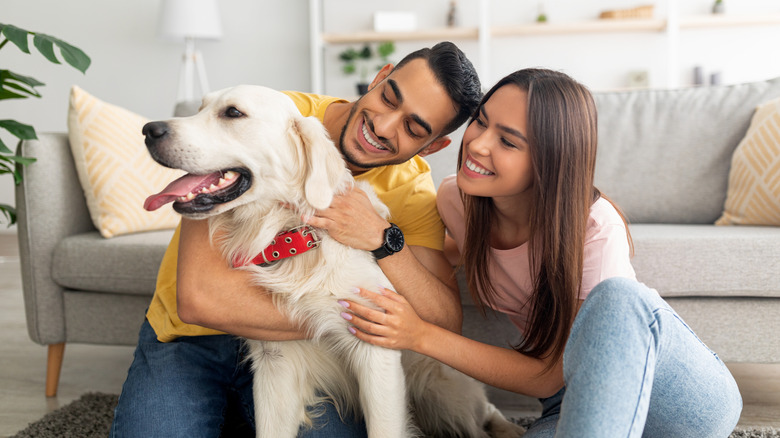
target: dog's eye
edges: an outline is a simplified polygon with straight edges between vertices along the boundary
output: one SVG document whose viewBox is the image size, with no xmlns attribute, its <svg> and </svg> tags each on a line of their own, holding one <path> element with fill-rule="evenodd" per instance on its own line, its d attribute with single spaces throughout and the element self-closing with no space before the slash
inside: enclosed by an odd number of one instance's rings
<svg viewBox="0 0 780 438">
<path fill-rule="evenodd" d="M 244 116 L 244 114 L 240 111 L 234 107 L 230 107 L 225 110 L 224 116 L 231 118 L 238 118 Z"/>
</svg>

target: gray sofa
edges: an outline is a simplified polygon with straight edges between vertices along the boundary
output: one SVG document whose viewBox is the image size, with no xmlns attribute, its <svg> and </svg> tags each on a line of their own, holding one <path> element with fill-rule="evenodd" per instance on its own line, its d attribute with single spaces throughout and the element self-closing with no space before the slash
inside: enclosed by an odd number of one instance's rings
<svg viewBox="0 0 780 438">
<path fill-rule="evenodd" d="M 780 95 L 780 79 L 743 85 L 660 91 L 654 90 L 596 93 L 600 128 L 597 186 L 620 205 L 630 219 L 635 248 L 634 265 L 639 279 L 659 291 L 695 330 L 724 360 L 735 362 L 780 362 L 780 227 L 712 226 L 720 215 L 725 199 L 731 154 L 746 131 L 755 106 Z M 24 169 L 24 181 L 17 187 L 18 229 L 28 333 L 34 342 L 50 346 L 46 394 L 55 395 L 64 343 L 135 344 L 137 332 L 154 289 L 157 269 L 172 231 L 148 232 L 103 239 L 91 223 L 65 133 L 43 134 L 39 140 L 23 142 L 21 152 L 39 160 Z M 516 331 L 501 317 L 480 318 L 464 290 L 464 333 L 475 338 L 502 346 L 515 341 Z M 429 157 L 436 181 L 455 170 L 456 145 Z"/>
</svg>

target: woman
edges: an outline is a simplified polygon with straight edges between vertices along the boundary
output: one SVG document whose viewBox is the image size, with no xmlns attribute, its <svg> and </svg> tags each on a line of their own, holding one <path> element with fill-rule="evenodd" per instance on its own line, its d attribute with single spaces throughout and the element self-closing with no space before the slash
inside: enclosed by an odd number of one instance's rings
<svg viewBox="0 0 780 438">
<path fill-rule="evenodd" d="M 341 302 L 352 325 L 349 330 L 363 341 L 388 348 L 412 350 L 437 359 L 489 385 L 540 398 L 543 414 L 529 429 L 526 437 L 727 437 L 738 421 L 742 404 L 738 388 L 726 366 L 695 335 L 655 291 L 636 281 L 630 261 L 630 238 L 622 214 L 593 186 L 597 139 L 596 110 L 590 91 L 564 74 L 547 70 L 525 69 L 504 77 L 487 93 L 463 135 L 457 175 L 444 180 L 438 192 L 438 209 L 459 254 L 473 298 L 481 309 L 488 307 L 508 315 L 524 339 L 512 350 L 479 343 L 421 320 L 403 297 L 387 290 L 380 295 L 361 290 L 361 295 L 373 299 L 385 312 L 373 310 L 352 302 Z"/>
</svg>

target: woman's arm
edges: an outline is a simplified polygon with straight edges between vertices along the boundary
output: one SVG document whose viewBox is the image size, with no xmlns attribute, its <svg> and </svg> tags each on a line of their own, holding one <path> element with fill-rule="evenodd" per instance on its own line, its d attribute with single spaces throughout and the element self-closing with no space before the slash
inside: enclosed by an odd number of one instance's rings
<svg viewBox="0 0 780 438">
<path fill-rule="evenodd" d="M 461 332 L 462 313 L 459 295 L 452 266 L 441 251 L 419 246 L 405 246 L 401 251 L 378 261 L 379 266 L 398 292 L 406 297 L 423 319 L 456 332 Z M 384 230 L 391 225 L 376 212 L 365 192 L 357 188 L 334 198 L 329 208 L 317 212 L 315 216 L 306 220 L 310 225 L 327 230 L 331 237 L 343 244 L 359 249 L 370 251 L 380 247 L 383 242 Z"/>
<path fill-rule="evenodd" d="M 529 357 L 510 349 L 485 344 L 462 336 L 422 320 L 404 297 L 386 289 L 379 294 L 360 289 L 360 295 L 371 300 L 384 310 L 374 310 L 351 301 L 340 303 L 349 310 L 343 314 L 353 325 L 349 330 L 359 339 L 375 345 L 393 349 L 408 349 L 434 358 L 476 379 L 493 386 L 530 396 L 542 398 L 552 396 L 563 387 L 562 359 L 548 368 L 548 360 Z"/>
<path fill-rule="evenodd" d="M 244 270 L 231 269 L 220 250 L 211 244 L 207 220 L 194 220 L 182 219 L 179 246 L 177 272 L 177 309 L 180 319 L 184 322 L 223 331 L 235 335 L 257 340 L 289 340 L 306 338 L 305 332 L 280 313 L 272 301 L 272 295 L 264 289 L 252 284 L 251 273 Z"/>
</svg>

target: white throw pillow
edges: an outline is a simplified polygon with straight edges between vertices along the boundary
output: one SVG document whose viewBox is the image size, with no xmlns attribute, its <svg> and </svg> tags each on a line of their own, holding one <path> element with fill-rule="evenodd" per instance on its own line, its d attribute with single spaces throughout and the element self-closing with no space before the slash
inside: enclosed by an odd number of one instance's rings
<svg viewBox="0 0 780 438">
<path fill-rule="evenodd" d="M 148 120 L 125 109 L 101 101 L 77 86 L 73 86 L 71 90 L 68 117 L 69 140 L 80 182 L 83 188 L 92 221 L 101 234 L 107 238 L 123 234 L 145 231 L 175 228 L 181 218 L 171 208 L 165 208 L 152 212 L 145 211 L 143 206 L 146 196 L 157 192 L 171 181 L 182 175 L 183 171 L 166 168 L 156 163 L 147 152 L 141 130 Z"/>
</svg>

